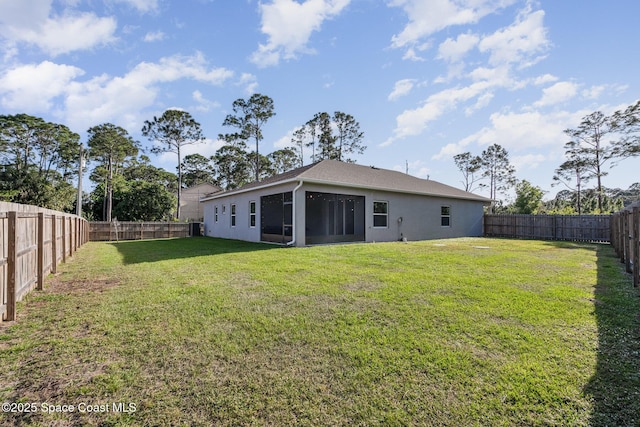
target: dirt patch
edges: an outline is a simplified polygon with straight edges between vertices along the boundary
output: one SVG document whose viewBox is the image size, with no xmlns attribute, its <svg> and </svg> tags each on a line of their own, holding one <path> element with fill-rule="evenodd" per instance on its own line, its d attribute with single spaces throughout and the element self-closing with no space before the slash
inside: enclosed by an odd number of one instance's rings
<svg viewBox="0 0 640 427">
<path fill-rule="evenodd" d="M 111 278 L 100 278 L 89 280 L 65 280 L 59 276 L 55 275 L 47 281 L 45 285 L 45 292 L 54 294 L 59 293 L 65 294 L 72 293 L 102 292 L 118 285 L 121 281 Z"/>
</svg>

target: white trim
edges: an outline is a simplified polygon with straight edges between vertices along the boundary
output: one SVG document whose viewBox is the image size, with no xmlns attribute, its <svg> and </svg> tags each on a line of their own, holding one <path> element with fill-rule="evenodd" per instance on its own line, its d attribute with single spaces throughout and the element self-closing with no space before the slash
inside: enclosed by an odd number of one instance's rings
<svg viewBox="0 0 640 427">
<path fill-rule="evenodd" d="M 372 206 L 372 210 L 373 228 L 376 229 L 385 229 L 389 228 L 389 202 L 384 200 L 373 200 Z M 384 213 L 376 213 L 375 210 L 375 204 L 377 203 L 384 203 L 386 206 L 386 212 Z M 376 226 L 375 223 L 375 217 L 377 216 L 383 216 L 386 218 L 385 225 L 383 226 Z"/>
</svg>

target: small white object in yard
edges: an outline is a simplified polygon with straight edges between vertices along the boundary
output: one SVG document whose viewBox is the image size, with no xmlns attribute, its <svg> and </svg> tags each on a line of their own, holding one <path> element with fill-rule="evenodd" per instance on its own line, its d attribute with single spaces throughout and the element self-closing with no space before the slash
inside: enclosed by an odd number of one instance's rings
<svg viewBox="0 0 640 427">
<path fill-rule="evenodd" d="M 443 247 L 447 245 L 444 244 L 433 244 L 433 246 Z"/>
<path fill-rule="evenodd" d="M 481 249 L 490 249 L 490 247 L 486 246 L 473 246 L 474 248 Z"/>
</svg>

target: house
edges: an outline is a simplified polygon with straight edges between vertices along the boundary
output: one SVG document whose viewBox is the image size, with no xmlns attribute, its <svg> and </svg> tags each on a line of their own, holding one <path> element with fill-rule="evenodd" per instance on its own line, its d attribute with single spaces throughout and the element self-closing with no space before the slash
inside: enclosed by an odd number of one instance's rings
<svg viewBox="0 0 640 427">
<path fill-rule="evenodd" d="M 491 203 L 489 199 L 434 181 L 417 178 L 400 172 L 330 160 L 323 160 L 258 182 L 254 182 L 235 190 L 216 193 L 203 198 L 205 236 L 260 242 L 269 242 L 299 246 L 328 243 L 418 240 L 482 235 L 483 207 Z"/>
<path fill-rule="evenodd" d="M 203 220 L 203 205 L 199 203 L 202 198 L 210 194 L 221 191 L 222 189 L 214 184 L 204 183 L 181 190 L 180 212 L 180 216 L 179 220 L 185 222 L 197 222 Z"/>
</svg>

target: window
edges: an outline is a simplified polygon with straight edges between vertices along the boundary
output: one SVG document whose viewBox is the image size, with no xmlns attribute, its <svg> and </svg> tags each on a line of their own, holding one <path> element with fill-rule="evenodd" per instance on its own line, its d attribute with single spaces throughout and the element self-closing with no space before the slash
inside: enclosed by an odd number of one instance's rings
<svg viewBox="0 0 640 427">
<path fill-rule="evenodd" d="M 373 208 L 373 226 L 375 227 L 386 228 L 388 225 L 388 202 L 384 201 L 374 201 Z"/>
<path fill-rule="evenodd" d="M 250 201 L 249 204 L 249 222 L 250 227 L 255 227 L 256 225 L 256 202 L 254 201 Z"/>
<path fill-rule="evenodd" d="M 214 208 L 214 222 L 217 223 L 218 221 L 218 208 L 217 204 Z"/>
<path fill-rule="evenodd" d="M 451 227 L 451 223 L 450 206 L 441 206 L 441 226 L 444 227 Z"/>
<path fill-rule="evenodd" d="M 231 208 L 231 216 L 230 214 L 231 222 L 231 227 L 235 227 L 236 225 L 236 206 L 235 204 L 231 204 L 230 210 Z"/>
</svg>

